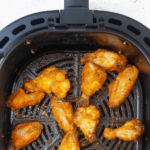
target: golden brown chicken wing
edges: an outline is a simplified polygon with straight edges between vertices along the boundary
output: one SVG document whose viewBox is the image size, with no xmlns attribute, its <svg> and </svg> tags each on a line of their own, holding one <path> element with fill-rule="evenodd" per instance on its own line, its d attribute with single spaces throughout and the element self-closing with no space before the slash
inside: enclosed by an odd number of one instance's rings
<svg viewBox="0 0 150 150">
<path fill-rule="evenodd" d="M 107 71 L 119 71 L 124 69 L 126 65 L 127 61 L 127 59 L 123 55 L 116 53 L 115 52 L 102 49 L 97 49 L 99 50 L 89 53 L 85 54 L 81 59 L 81 62 L 84 63 L 91 62 L 96 64 L 100 66 Z"/>
<path fill-rule="evenodd" d="M 54 67 L 49 67 L 41 72 L 39 76 L 34 79 L 28 79 L 25 83 L 24 85 L 26 90 L 29 92 L 40 91 L 45 92 L 49 94 L 53 92 L 55 95 L 61 98 L 62 98 L 66 97 L 68 90 L 69 92 L 70 87 L 70 83 L 68 79 L 65 76 L 67 72 L 64 70 L 59 70 L 58 68 Z"/>
<path fill-rule="evenodd" d="M 54 116 L 56 121 L 57 121 L 59 126 L 60 126 L 60 128 L 64 130 L 65 133 L 69 132 L 67 131 L 71 131 L 75 130 L 75 126 L 73 122 L 73 110 L 72 106 L 70 102 L 66 102 L 63 100 L 57 97 L 53 96 L 53 98 L 51 100 L 51 107 L 53 115 Z"/>
<path fill-rule="evenodd" d="M 33 141 L 37 139 L 40 135 L 42 131 L 43 127 L 43 125 L 37 122 L 33 122 L 31 123 L 20 124 L 18 125 L 17 126 L 12 132 L 11 138 L 12 140 L 12 144 L 15 149 L 16 150 L 18 150 L 24 147 Z"/>
<path fill-rule="evenodd" d="M 86 63 L 84 67 L 83 66 L 82 75 L 82 82 L 81 89 L 83 93 L 80 99 L 79 100 L 79 106 L 88 106 L 89 102 L 89 97 L 94 94 L 95 94 L 95 92 L 101 89 L 107 77 L 107 74 L 103 69 L 96 65 L 92 63 Z"/>
<path fill-rule="evenodd" d="M 109 108 L 119 107 L 120 104 L 123 103 L 130 92 L 138 77 L 139 72 L 137 68 L 134 66 L 130 66 L 126 67 L 124 71 L 119 73 L 115 81 L 111 82 L 109 85 Z"/>
<path fill-rule="evenodd" d="M 80 150 L 78 138 L 78 133 L 75 131 L 71 131 L 67 132 L 67 133 L 64 137 L 58 149 L 59 150 Z"/>
<path fill-rule="evenodd" d="M 138 141 L 139 137 L 143 134 L 145 128 L 141 121 L 136 119 L 134 120 L 128 121 L 122 126 L 118 128 L 113 130 L 114 129 L 109 128 L 105 128 L 104 133 L 104 137 L 109 140 L 115 140 L 113 139 L 118 138 L 122 140 L 129 141 Z"/>
<path fill-rule="evenodd" d="M 19 88 L 17 92 L 13 93 L 8 99 L 7 104 L 7 106 L 11 108 L 12 111 L 28 106 L 37 105 L 35 104 L 40 103 L 43 98 L 44 98 L 45 94 L 44 92 L 37 92 L 39 91 L 30 94 L 26 94 L 23 89 Z"/>
<path fill-rule="evenodd" d="M 86 140 L 92 143 L 92 142 L 97 141 L 96 135 L 95 131 L 96 133 L 96 128 L 99 123 L 100 115 L 100 113 L 98 109 L 93 105 L 89 105 L 88 107 L 78 107 L 76 113 L 75 111 L 74 119 L 74 123 L 78 126 L 76 127 L 80 127 L 81 130 L 85 136 Z"/>
</svg>

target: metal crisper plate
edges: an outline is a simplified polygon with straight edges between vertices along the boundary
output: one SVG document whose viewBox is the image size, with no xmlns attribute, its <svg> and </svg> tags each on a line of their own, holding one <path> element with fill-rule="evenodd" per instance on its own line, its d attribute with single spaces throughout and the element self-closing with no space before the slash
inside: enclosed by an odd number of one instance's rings
<svg viewBox="0 0 150 150">
<path fill-rule="evenodd" d="M 103 135 L 104 128 L 108 127 L 115 128 L 119 127 L 127 121 L 131 120 L 136 118 L 142 120 L 142 93 L 140 83 L 138 79 L 131 92 L 123 104 L 119 108 L 115 109 L 109 109 L 108 104 L 109 95 L 108 94 L 108 84 L 116 78 L 118 72 L 108 72 L 108 77 L 104 85 L 104 89 L 97 92 L 90 99 L 91 104 L 94 104 L 99 110 L 101 114 L 100 123 L 97 129 L 97 134 L 98 142 L 92 144 L 86 141 L 82 132 L 78 128 L 79 134 L 79 139 L 81 150 L 107 150 L 105 149 L 112 150 L 142 150 L 142 138 L 137 143 L 133 142 L 129 142 L 118 140 L 118 139 L 111 141 L 106 140 Z M 23 88 L 23 83 L 25 79 L 30 78 L 34 78 L 39 75 L 40 71 L 46 68 L 51 66 L 55 66 L 59 68 L 67 71 L 67 75 L 72 85 L 70 90 L 67 95 L 66 99 L 72 102 L 74 109 L 76 109 L 76 99 L 80 98 L 81 94 L 81 89 L 80 89 L 82 77 L 81 75 L 83 66 L 80 62 L 80 58 L 87 52 L 84 51 L 52 51 L 47 54 L 46 53 L 42 55 L 35 59 L 29 64 L 19 73 L 14 82 L 12 92 L 17 91 L 19 87 Z M 60 129 L 55 120 L 52 114 L 50 106 L 50 101 L 53 95 L 48 93 L 45 98 L 41 102 L 41 103 L 34 106 L 30 106 L 13 112 L 11 112 L 11 119 L 12 129 L 14 129 L 17 124 L 37 121 L 43 124 L 44 128 L 42 133 L 39 138 L 21 150 L 57 150 L 64 136 L 64 132 Z M 46 117 L 44 111 L 48 114 L 49 117 Z"/>
</svg>

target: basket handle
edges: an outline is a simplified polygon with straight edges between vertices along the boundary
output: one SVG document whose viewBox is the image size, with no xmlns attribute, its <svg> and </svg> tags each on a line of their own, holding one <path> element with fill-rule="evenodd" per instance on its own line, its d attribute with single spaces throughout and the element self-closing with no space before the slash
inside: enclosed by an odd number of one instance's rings
<svg viewBox="0 0 150 150">
<path fill-rule="evenodd" d="M 89 9 L 89 0 L 64 0 L 64 6 L 65 10 L 67 8 L 75 7 L 73 8 L 78 7 L 85 8 Z"/>
<path fill-rule="evenodd" d="M 60 24 L 65 25 L 84 25 L 91 24 L 89 25 L 93 24 L 93 14 L 92 10 L 89 10 L 89 0 L 64 0 L 64 7 L 65 9 L 60 11 Z"/>
</svg>

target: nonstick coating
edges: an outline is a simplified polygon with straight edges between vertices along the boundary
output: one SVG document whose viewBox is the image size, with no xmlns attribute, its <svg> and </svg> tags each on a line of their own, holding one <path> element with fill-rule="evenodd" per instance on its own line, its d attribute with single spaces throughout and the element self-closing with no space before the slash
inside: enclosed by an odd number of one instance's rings
<svg viewBox="0 0 150 150">
<path fill-rule="evenodd" d="M 142 120 L 142 96 L 142 92 L 140 82 L 138 79 L 134 86 L 134 87 L 125 101 L 119 108 L 113 109 L 109 109 L 108 104 L 109 95 L 108 90 L 108 84 L 115 79 L 118 73 L 116 72 L 107 72 L 108 77 L 104 85 L 104 89 L 97 92 L 90 98 L 90 102 L 96 106 L 99 110 L 101 114 L 100 122 L 97 128 L 97 134 L 98 142 L 92 144 L 86 141 L 82 132 L 78 128 L 79 134 L 79 139 L 81 150 L 116 150 L 124 150 L 128 149 L 129 150 L 141 149 L 142 142 L 141 138 L 137 143 L 133 142 L 129 142 L 118 140 L 118 139 L 111 141 L 106 140 L 103 135 L 104 128 L 108 127 L 115 128 L 119 127 L 127 121 L 134 119 L 138 119 Z M 74 110 L 76 110 L 76 103 L 77 99 L 81 97 L 81 88 L 82 75 L 81 77 L 82 72 L 83 64 L 81 64 L 80 59 L 85 53 L 90 51 L 72 51 L 65 50 L 61 51 L 52 51 L 48 53 L 44 53 L 41 55 L 37 56 L 29 63 L 22 67 L 22 70 L 18 74 L 13 84 L 12 93 L 18 90 L 19 87 L 23 88 L 23 84 L 25 79 L 30 78 L 34 78 L 39 75 L 40 71 L 48 67 L 55 66 L 63 70 L 67 70 L 67 77 L 71 83 L 71 88 L 67 95 L 66 99 L 72 103 Z M 30 106 L 16 111 L 11 111 L 11 126 L 13 130 L 17 124 L 37 121 L 43 124 L 44 128 L 42 133 L 39 138 L 24 148 L 22 150 L 56 150 L 59 146 L 65 134 L 59 127 L 52 114 L 50 105 L 50 101 L 53 95 L 54 94 L 46 94 L 45 98 L 41 102 L 41 103 L 34 106 Z M 48 117 L 45 116 L 45 111 L 48 115 Z"/>
</svg>

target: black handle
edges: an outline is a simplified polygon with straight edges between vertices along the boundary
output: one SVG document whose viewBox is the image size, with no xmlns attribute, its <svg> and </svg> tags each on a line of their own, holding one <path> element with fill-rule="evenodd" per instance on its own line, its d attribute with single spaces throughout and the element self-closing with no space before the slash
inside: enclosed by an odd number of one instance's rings
<svg viewBox="0 0 150 150">
<path fill-rule="evenodd" d="M 89 0 L 64 0 L 64 6 L 66 10 L 66 8 L 75 7 L 83 7 L 81 8 L 85 7 L 83 8 L 89 8 Z"/>
<path fill-rule="evenodd" d="M 71 25 L 92 24 L 93 22 L 93 15 L 92 10 L 89 10 L 89 0 L 64 0 L 64 5 L 65 9 L 60 11 L 60 24 L 65 25 Z"/>
</svg>

